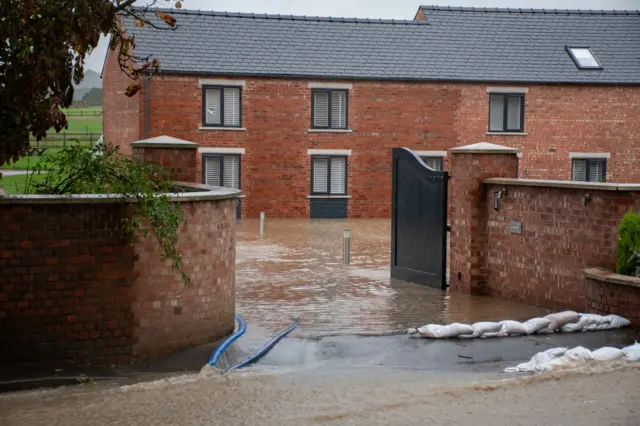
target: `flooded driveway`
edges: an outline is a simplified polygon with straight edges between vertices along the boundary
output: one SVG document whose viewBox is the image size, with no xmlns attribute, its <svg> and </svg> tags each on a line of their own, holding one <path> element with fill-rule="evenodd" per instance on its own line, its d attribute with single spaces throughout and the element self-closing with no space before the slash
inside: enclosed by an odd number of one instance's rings
<svg viewBox="0 0 640 426">
<path fill-rule="evenodd" d="M 293 334 L 298 337 L 314 335 L 383 333 L 428 323 L 473 322 L 481 320 L 524 319 L 543 314 L 544 310 L 520 303 L 492 298 L 444 292 L 390 279 L 390 220 L 312 220 L 266 219 L 264 239 L 259 236 L 259 220 L 242 220 L 237 225 L 237 311 L 247 319 L 250 329 L 260 329 L 269 334 L 290 324 L 293 315 L 300 314 L 301 325 Z M 342 234 L 345 227 L 351 228 L 351 265 L 345 266 L 342 262 Z"/>
</svg>

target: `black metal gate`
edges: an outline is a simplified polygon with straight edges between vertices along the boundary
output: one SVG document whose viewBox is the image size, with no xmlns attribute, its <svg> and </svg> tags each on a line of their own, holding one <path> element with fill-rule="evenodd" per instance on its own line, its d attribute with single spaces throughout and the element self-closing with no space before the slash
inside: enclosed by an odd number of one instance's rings
<svg viewBox="0 0 640 426">
<path fill-rule="evenodd" d="M 447 288 L 446 277 L 447 208 L 448 172 L 433 171 L 411 150 L 404 148 L 393 148 L 393 155 L 391 273 L 392 278 L 442 289 Z"/>
</svg>

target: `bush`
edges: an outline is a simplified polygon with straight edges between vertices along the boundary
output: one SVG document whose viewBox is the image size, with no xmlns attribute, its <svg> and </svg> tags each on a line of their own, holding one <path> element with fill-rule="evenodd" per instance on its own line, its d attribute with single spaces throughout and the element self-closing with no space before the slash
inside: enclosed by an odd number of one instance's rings
<svg viewBox="0 0 640 426">
<path fill-rule="evenodd" d="M 635 276 L 640 278 L 640 213 L 635 213 L 629 210 L 625 215 L 619 227 L 619 238 L 617 246 L 617 262 L 616 269 L 619 274 Z"/>
<path fill-rule="evenodd" d="M 145 238 L 153 233 L 162 250 L 164 259 L 169 259 L 174 270 L 179 271 L 186 285 L 190 279 L 184 271 L 182 258 L 178 248 L 178 240 L 179 228 L 185 223 L 180 205 L 171 201 L 169 194 L 177 192 L 168 178 L 166 171 L 157 165 L 151 164 L 120 154 L 117 147 L 107 145 L 91 151 L 77 147 L 66 148 L 54 156 L 44 157 L 36 166 L 27 183 L 26 193 L 33 192 L 43 194 L 120 194 L 131 200 L 132 214 L 123 221 L 125 232 L 132 233 L 137 229 L 141 230 Z"/>
</svg>

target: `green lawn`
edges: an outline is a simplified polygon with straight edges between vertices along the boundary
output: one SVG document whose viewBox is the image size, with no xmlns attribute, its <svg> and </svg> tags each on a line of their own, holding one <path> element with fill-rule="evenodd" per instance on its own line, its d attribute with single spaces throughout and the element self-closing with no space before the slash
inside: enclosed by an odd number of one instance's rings
<svg viewBox="0 0 640 426">
<path fill-rule="evenodd" d="M 17 162 L 10 164 L 5 165 L 1 167 L 5 169 L 20 170 L 32 170 L 35 166 L 43 157 L 41 156 L 25 156 L 20 158 Z M 53 148 L 46 150 L 44 155 L 47 156 L 54 155 L 62 149 L 60 148 Z"/>
<path fill-rule="evenodd" d="M 27 174 L 25 175 L 7 176 L 0 179 L 0 186 L 3 187 L 8 194 L 24 194 L 25 190 L 25 187 L 30 180 L 33 182 L 39 182 L 44 180 L 46 176 L 45 174 Z"/>
</svg>

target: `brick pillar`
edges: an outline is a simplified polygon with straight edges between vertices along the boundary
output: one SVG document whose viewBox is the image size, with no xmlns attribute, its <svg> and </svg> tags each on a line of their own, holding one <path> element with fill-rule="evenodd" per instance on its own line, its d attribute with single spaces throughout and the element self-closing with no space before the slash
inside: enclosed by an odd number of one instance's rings
<svg viewBox="0 0 640 426">
<path fill-rule="evenodd" d="M 450 290 L 473 294 L 485 294 L 486 272 L 486 230 L 487 226 L 486 209 L 486 198 L 484 179 L 495 177 L 515 178 L 517 174 L 517 149 L 482 142 L 449 150 L 451 183 L 449 196 L 451 229 L 450 236 Z"/>
<path fill-rule="evenodd" d="M 134 157 L 140 158 L 147 162 L 157 164 L 170 171 L 171 180 L 178 181 L 196 183 L 201 182 L 196 173 L 196 159 L 198 144 L 166 136 L 161 136 L 140 141 L 132 142 L 131 145 Z"/>
</svg>

